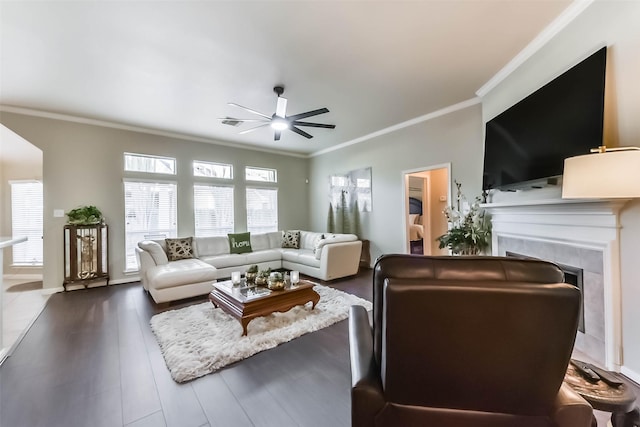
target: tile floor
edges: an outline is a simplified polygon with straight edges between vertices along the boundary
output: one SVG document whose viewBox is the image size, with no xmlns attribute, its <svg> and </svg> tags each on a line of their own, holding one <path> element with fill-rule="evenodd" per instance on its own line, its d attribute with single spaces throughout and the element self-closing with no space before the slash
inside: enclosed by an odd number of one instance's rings
<svg viewBox="0 0 640 427">
<path fill-rule="evenodd" d="M 18 292 L 6 292 L 9 287 L 23 283 L 36 281 L 31 276 L 27 279 L 21 279 L 14 275 L 9 276 L 5 276 L 3 280 L 2 311 L 3 319 L 2 348 L 7 348 L 10 355 L 14 345 L 17 345 L 33 322 L 41 312 L 47 301 L 50 295 L 43 295 L 41 289 L 30 290 Z"/>
</svg>

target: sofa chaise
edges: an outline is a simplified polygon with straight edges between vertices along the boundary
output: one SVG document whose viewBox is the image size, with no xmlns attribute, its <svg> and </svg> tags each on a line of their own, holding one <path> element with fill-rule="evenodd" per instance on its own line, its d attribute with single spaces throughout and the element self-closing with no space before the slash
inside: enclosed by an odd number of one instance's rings
<svg viewBox="0 0 640 427">
<path fill-rule="evenodd" d="M 211 284 L 219 279 L 230 277 L 232 271 L 245 272 L 249 266 L 256 264 L 261 269 L 267 268 L 297 270 L 306 275 L 325 281 L 333 280 L 358 273 L 362 244 L 354 234 L 319 233 L 301 230 L 248 234 L 250 248 L 243 247 L 243 253 L 232 253 L 233 237 L 223 236 L 186 238 L 190 246 L 181 257 L 182 259 L 170 260 L 171 254 L 166 243 L 177 239 L 139 241 L 136 251 L 141 282 L 145 290 L 149 292 L 156 304 L 206 294 L 211 291 Z M 284 239 L 293 236 L 297 236 L 297 243 Z"/>
</svg>

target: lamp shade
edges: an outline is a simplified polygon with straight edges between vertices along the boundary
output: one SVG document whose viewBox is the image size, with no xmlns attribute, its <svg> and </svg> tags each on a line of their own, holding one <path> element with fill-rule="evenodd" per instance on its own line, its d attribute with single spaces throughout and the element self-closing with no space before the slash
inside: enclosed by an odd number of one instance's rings
<svg viewBox="0 0 640 427">
<path fill-rule="evenodd" d="M 629 147 L 629 150 L 609 151 L 572 157 L 565 159 L 563 176 L 562 197 L 569 199 L 581 199 L 600 198 L 604 199 L 617 198 L 635 198 L 640 197 L 640 150 Z"/>
</svg>

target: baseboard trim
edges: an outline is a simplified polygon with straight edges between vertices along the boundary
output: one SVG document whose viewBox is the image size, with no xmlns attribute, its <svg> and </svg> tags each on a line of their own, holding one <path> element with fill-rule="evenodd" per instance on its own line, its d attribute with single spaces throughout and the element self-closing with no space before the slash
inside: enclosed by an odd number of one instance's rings
<svg viewBox="0 0 640 427">
<path fill-rule="evenodd" d="M 120 279 L 112 280 L 109 281 L 109 285 L 116 285 L 136 282 L 141 280 L 138 276 L 132 276 L 124 278 Z"/>
<path fill-rule="evenodd" d="M 621 366 L 621 373 L 632 380 L 638 384 L 640 384 L 640 373 L 636 372 L 625 366 Z"/>
</svg>

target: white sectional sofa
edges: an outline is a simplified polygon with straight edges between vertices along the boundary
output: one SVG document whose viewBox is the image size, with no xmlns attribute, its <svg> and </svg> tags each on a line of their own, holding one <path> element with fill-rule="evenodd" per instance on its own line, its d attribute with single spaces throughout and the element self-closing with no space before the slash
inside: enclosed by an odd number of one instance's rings
<svg viewBox="0 0 640 427">
<path fill-rule="evenodd" d="M 165 240 L 140 241 L 136 250 L 141 281 L 145 290 L 149 292 L 156 303 L 166 302 L 209 293 L 214 280 L 231 277 L 231 271 L 240 271 L 244 273 L 250 265 L 257 264 L 261 270 L 265 268 L 297 270 L 306 275 L 325 281 L 353 275 L 358 272 L 362 243 L 355 234 L 318 233 L 300 230 L 299 248 L 283 248 L 283 231 L 250 234 L 251 252 L 236 254 L 231 254 L 228 236 L 204 237 L 193 237 L 192 242 L 193 254 L 194 258 L 169 261 Z"/>
</svg>

